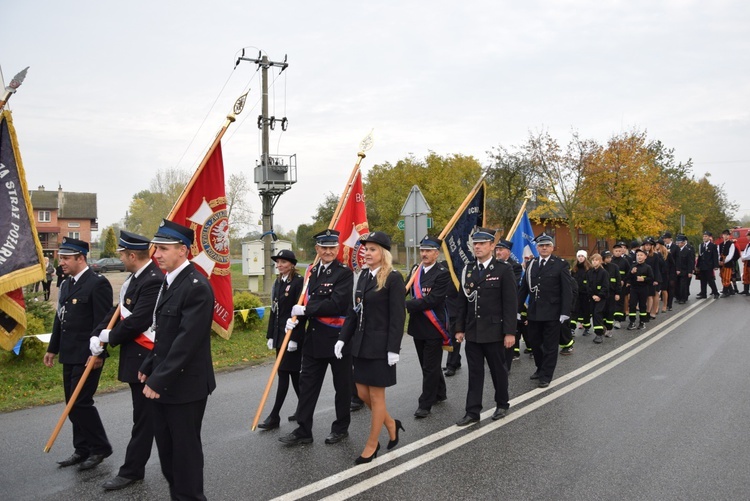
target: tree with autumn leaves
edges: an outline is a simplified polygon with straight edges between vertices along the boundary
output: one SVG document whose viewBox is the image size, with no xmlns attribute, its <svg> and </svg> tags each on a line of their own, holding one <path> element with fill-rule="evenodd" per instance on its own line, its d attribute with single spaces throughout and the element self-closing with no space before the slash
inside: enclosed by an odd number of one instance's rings
<svg viewBox="0 0 750 501">
<path fill-rule="evenodd" d="M 650 140 L 645 131 L 634 130 L 612 136 L 604 145 L 573 132 L 569 141 L 563 145 L 546 131 L 531 133 L 525 143 L 515 147 L 499 146 L 488 152 L 489 164 L 484 167 L 473 157 L 456 154 L 444 156 L 431 152 L 423 159 L 410 156 L 396 162 L 375 165 L 366 172 L 364 188 L 370 227 L 393 234 L 394 242 L 403 243 L 403 233 L 395 229 L 400 216 L 400 211 L 412 185 L 418 185 L 431 207 L 435 235 L 440 232 L 482 172 L 486 172 L 487 190 L 485 222 L 488 226 L 509 229 L 529 188 L 534 193 L 528 205 L 531 218 L 546 225 L 569 226 L 571 236 L 579 229 L 601 239 L 635 239 L 649 235 L 657 236 L 667 230 L 675 233 L 681 229 L 681 215 L 685 220 L 684 233 L 696 240 L 705 228 L 716 232 L 731 225 L 736 206 L 727 200 L 722 187 L 711 184 L 709 173 L 697 179 L 692 172 L 692 161 L 682 163 L 675 161 L 674 152 L 659 141 Z M 310 233 L 328 223 L 331 203 L 335 206 L 336 196 L 330 193 L 313 218 L 313 225 L 301 225 L 297 235 Z"/>
</svg>

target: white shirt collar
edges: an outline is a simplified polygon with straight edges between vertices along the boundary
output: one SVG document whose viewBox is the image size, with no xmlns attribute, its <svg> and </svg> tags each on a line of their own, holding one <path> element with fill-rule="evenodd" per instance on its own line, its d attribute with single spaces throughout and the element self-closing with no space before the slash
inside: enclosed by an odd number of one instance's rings
<svg viewBox="0 0 750 501">
<path fill-rule="evenodd" d="M 490 263 L 492 259 L 492 256 L 491 256 L 485 261 L 480 263 L 478 263 L 483 265 L 484 269 L 488 269 Z"/>
<path fill-rule="evenodd" d="M 149 266 L 152 261 L 150 259 L 148 262 L 133 274 L 134 279 L 135 278 L 139 277 L 142 272 Z"/>
<path fill-rule="evenodd" d="M 76 275 L 72 277 L 77 283 L 81 277 L 89 268 L 87 265 L 85 268 Z"/>
<path fill-rule="evenodd" d="M 171 285 L 180 272 L 186 268 L 190 264 L 190 260 L 185 260 L 180 266 L 171 272 L 167 273 L 166 278 L 167 283 L 167 287 L 171 286 Z"/>
<path fill-rule="evenodd" d="M 427 272 L 435 266 L 436 262 L 428 266 L 423 266 L 423 270 L 425 273 Z"/>
</svg>

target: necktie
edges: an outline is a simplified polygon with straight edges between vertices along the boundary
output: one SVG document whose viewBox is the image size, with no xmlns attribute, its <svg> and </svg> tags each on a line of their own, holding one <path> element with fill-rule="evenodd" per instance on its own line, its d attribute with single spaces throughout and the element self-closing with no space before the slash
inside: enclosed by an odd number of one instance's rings
<svg viewBox="0 0 750 501">
<path fill-rule="evenodd" d="M 480 278 L 484 278 L 485 272 L 485 267 L 483 263 L 479 263 L 479 266 L 478 264 Z"/>
<path fill-rule="evenodd" d="M 544 267 L 546 263 L 546 259 L 542 259 L 540 263 L 540 268 L 543 268 Z"/>
<path fill-rule="evenodd" d="M 70 280 L 70 286 L 72 287 L 74 286 L 76 282 L 75 278 L 71 277 Z"/>
</svg>

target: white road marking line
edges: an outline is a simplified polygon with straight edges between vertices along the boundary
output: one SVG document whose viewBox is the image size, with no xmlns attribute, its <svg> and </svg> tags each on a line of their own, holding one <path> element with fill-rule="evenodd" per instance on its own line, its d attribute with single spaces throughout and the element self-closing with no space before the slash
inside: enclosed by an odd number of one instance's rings
<svg viewBox="0 0 750 501">
<path fill-rule="evenodd" d="M 337 501 L 347 499 L 409 471 L 460 447 L 518 419 L 566 394 L 619 365 L 679 327 L 693 316 L 712 303 L 708 302 L 697 303 L 686 309 L 679 319 L 646 332 L 620 347 L 559 378 L 553 379 L 548 389 L 536 389 L 525 393 L 510 401 L 512 407 L 576 378 L 588 371 L 636 345 L 634 349 L 593 372 L 517 411 L 511 412 L 504 418 L 481 427 L 389 470 L 364 480 L 325 498 L 326 501 Z M 287 501 L 299 499 L 313 494 L 372 469 L 388 463 L 449 436 L 471 428 L 453 425 L 445 429 L 409 444 L 374 460 L 370 463 L 353 467 L 275 498 L 271 501 Z M 480 416 L 480 420 L 488 419 L 494 412 L 494 408 L 485 412 Z"/>
</svg>

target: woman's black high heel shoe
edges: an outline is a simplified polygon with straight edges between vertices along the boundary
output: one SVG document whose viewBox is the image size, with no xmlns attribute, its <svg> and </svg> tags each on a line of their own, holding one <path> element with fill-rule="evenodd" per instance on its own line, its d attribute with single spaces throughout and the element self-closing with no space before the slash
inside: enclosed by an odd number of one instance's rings
<svg viewBox="0 0 750 501">
<path fill-rule="evenodd" d="M 361 456 L 354 460 L 356 465 L 370 463 L 373 459 L 377 457 L 378 452 L 380 448 L 380 444 L 378 443 L 376 448 L 374 452 L 371 456 L 367 457 L 365 457 Z"/>
<path fill-rule="evenodd" d="M 387 450 L 390 450 L 397 446 L 399 441 L 399 430 L 404 431 L 405 431 L 400 420 L 395 420 L 396 437 L 394 440 L 390 440 L 388 444 L 387 445 Z"/>
</svg>

